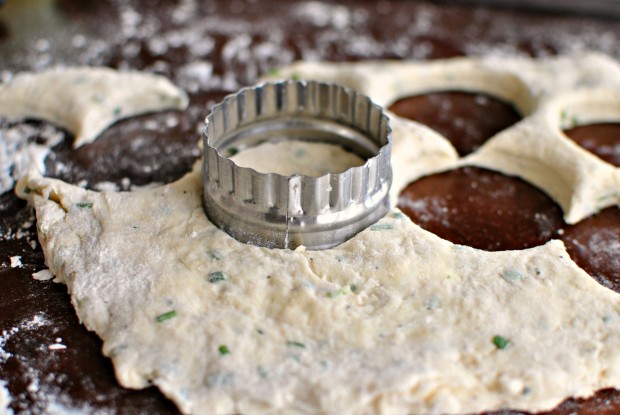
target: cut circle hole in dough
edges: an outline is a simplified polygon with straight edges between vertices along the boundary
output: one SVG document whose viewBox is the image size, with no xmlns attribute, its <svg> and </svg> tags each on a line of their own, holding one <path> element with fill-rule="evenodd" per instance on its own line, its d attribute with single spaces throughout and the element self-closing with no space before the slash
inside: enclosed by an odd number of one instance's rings
<svg viewBox="0 0 620 415">
<path fill-rule="evenodd" d="M 389 110 L 402 117 L 416 121 L 426 125 L 443 135 L 451 142 L 460 156 L 465 156 L 475 151 L 485 143 L 491 137 L 521 120 L 521 116 L 514 106 L 488 94 L 456 91 L 442 91 L 407 97 L 399 99 L 390 106 Z"/>
<path fill-rule="evenodd" d="M 594 154 L 603 160 L 617 167 L 620 167 L 620 121 L 616 122 L 598 123 L 583 125 L 579 125 L 564 130 L 564 134 L 588 151 Z"/>
<path fill-rule="evenodd" d="M 575 224 L 566 228 L 561 236 L 572 259 L 590 275 L 604 286 L 616 290 L 620 290 L 620 208 L 616 206 L 608 208 Z"/>
<path fill-rule="evenodd" d="M 558 232 L 564 225 L 561 208 L 542 191 L 520 179 L 484 169 L 473 167 L 465 167 L 425 177 L 410 184 L 401 194 L 399 201 L 399 208 L 420 226 L 451 242 L 489 251 L 517 250 L 542 245 L 556 237 Z"/>
<path fill-rule="evenodd" d="M 566 94 L 556 101 L 555 106 L 554 116 L 564 137 L 566 137 L 600 159 L 616 167 L 620 167 L 620 92 L 607 89 L 599 89 L 590 91 L 579 91 Z"/>
</svg>

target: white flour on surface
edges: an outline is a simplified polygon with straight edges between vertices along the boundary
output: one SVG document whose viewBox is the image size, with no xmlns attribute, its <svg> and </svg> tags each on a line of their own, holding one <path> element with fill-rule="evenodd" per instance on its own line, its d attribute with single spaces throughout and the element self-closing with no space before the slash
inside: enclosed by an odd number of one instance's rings
<svg viewBox="0 0 620 415">
<path fill-rule="evenodd" d="M 20 216 L 21 222 L 17 228 L 17 229 L 8 227 L 4 229 L 0 228 L 0 240 L 17 240 L 25 238 L 26 240 L 33 250 L 38 246 L 38 241 L 35 228 L 33 230 L 33 225 L 36 221 L 35 214 L 33 209 L 24 209 Z M 9 266 L 9 264 L 2 262 L 0 266 Z"/>
<path fill-rule="evenodd" d="M 21 256 L 13 256 L 9 258 L 10 260 L 10 266 L 13 268 L 20 268 L 23 266 L 21 260 Z"/>
<path fill-rule="evenodd" d="M 16 124 L 6 127 L 0 126 L 0 171 L 0 194 L 8 191 L 12 189 L 17 178 L 26 173 L 30 169 L 35 169 L 41 173 L 45 172 L 44 161 L 52 147 L 59 143 L 63 137 L 62 132 L 50 125 L 38 127 L 28 124 Z"/>
<path fill-rule="evenodd" d="M 8 390 L 9 379 L 0 380 L 0 415 L 13 415 L 12 410 L 8 406 L 13 400 L 20 401 L 24 394 L 31 396 L 34 406 L 28 409 L 24 414 L 35 413 L 43 413 L 47 415 L 85 414 L 102 415 L 111 413 L 110 411 L 91 407 L 85 404 L 76 406 L 69 394 L 57 383 L 62 374 L 43 372 L 34 367 L 27 367 L 23 377 L 28 383 L 24 391 L 19 391 L 12 397 Z M 3 330 L 0 334 L 0 371 L 9 359 L 22 359 L 19 349 L 16 352 L 16 356 L 7 351 L 7 347 L 15 336 L 25 336 L 36 333 L 40 328 L 53 326 L 54 322 L 44 312 L 39 312 L 31 318 L 27 318 L 10 328 Z M 44 347 L 49 351 L 46 359 L 54 359 L 54 353 L 62 352 L 68 347 L 60 337 L 52 337 Z M 23 357 L 22 364 L 28 359 Z"/>
<path fill-rule="evenodd" d="M 9 407 L 11 401 L 11 397 L 8 390 L 6 388 L 7 381 L 0 379 L 0 415 L 13 415 L 13 411 Z"/>
<path fill-rule="evenodd" d="M 28 319 L 24 320 L 12 328 L 3 330 L 0 334 L 0 365 L 6 362 L 6 360 L 12 356 L 12 354 L 3 349 L 10 340 L 12 336 L 21 331 L 25 331 L 34 330 L 45 325 L 52 324 L 46 317 L 44 313 L 33 315 L 32 319 Z"/>
<path fill-rule="evenodd" d="M 201 62 L 209 65 L 218 60 L 216 42 L 220 38 L 231 53 L 222 63 L 223 67 L 207 81 L 210 88 L 233 90 L 254 82 L 259 74 L 297 59 L 325 61 L 333 48 L 337 48 L 345 59 L 375 59 L 379 54 L 406 59 L 422 59 L 434 57 L 434 45 L 427 38 L 449 44 L 455 35 L 441 22 L 452 14 L 450 7 L 421 3 L 408 13 L 401 13 L 399 1 L 377 1 L 366 7 L 359 5 L 343 5 L 320 1 L 309 1 L 281 8 L 271 15 L 259 15 L 250 21 L 235 17 L 241 13 L 250 13 L 258 5 L 253 1 L 233 1 L 222 4 L 184 0 L 171 5 L 167 14 L 157 14 L 160 8 L 146 9 L 136 1 L 113 1 L 118 17 L 118 24 L 97 28 L 104 35 L 91 33 L 85 27 L 70 35 L 70 42 L 63 44 L 62 53 L 57 53 L 59 40 L 52 35 L 48 39 L 33 39 L 21 49 L 16 61 L 23 67 L 40 69 L 69 64 L 102 65 L 114 54 L 120 55 L 119 68 L 135 68 L 134 58 L 144 51 L 155 58 L 152 64 L 137 69 L 164 74 L 179 82 L 169 56 L 171 51 L 185 51 L 181 62 Z M 525 56 L 522 46 L 525 39 L 529 40 L 537 57 L 553 52 L 560 53 L 581 52 L 594 49 L 619 57 L 617 45 L 620 41 L 615 31 L 592 30 L 589 20 L 580 18 L 539 20 L 523 26 L 523 19 L 504 19 L 501 12 L 479 9 L 473 14 L 471 22 L 463 27 L 463 53 L 470 55 Z M 368 34 L 376 15 L 390 17 L 390 35 L 395 40 L 378 45 Z M 308 26 L 317 31 L 310 45 L 303 37 L 295 42 L 302 50 L 296 51 L 286 39 L 296 34 L 279 28 L 285 21 L 304 28 Z M 176 25 L 166 30 L 164 21 L 171 21 Z M 250 43 L 238 39 L 249 36 L 254 40 Z M 4 79 L 12 74 L 8 71 L 1 71 Z M 495 20 L 489 17 L 497 14 L 501 17 Z M 478 36 L 482 30 L 486 36 Z"/>
</svg>

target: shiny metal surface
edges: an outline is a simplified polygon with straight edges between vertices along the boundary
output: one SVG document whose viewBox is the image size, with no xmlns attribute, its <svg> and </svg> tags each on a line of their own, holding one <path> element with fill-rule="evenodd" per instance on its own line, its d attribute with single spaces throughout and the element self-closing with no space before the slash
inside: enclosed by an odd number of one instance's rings
<svg viewBox="0 0 620 415">
<path fill-rule="evenodd" d="M 266 247 L 294 249 L 301 245 L 311 249 L 325 249 L 342 243 L 385 215 L 389 209 L 388 193 L 392 179 L 390 162 L 391 134 L 387 115 L 368 98 L 349 89 L 337 85 L 307 81 L 289 81 L 267 84 L 244 89 L 215 106 L 212 113 L 207 117 L 203 136 L 204 148 L 203 178 L 204 182 L 204 206 L 209 219 L 219 227 L 240 241 Z M 227 155 L 267 141 L 273 142 L 282 140 L 298 140 L 338 144 L 366 159 L 365 165 L 351 168 L 341 173 L 329 173 L 320 177 L 298 175 L 284 176 L 273 173 L 264 174 L 235 164 Z"/>
</svg>

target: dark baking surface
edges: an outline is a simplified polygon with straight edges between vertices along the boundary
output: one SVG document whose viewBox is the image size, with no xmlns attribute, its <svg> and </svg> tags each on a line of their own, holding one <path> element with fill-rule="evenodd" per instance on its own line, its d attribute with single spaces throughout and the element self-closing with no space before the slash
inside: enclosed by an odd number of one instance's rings
<svg viewBox="0 0 620 415">
<path fill-rule="evenodd" d="M 511 126 L 521 120 L 521 116 L 512 105 L 482 94 L 476 94 L 458 91 L 443 91 L 402 98 L 390 105 L 389 110 L 402 117 L 414 120 L 426 125 L 430 125 L 450 141 L 458 153 L 462 157 L 474 152 L 496 133 Z"/>
<path fill-rule="evenodd" d="M 191 106 L 187 111 L 156 114 L 125 120 L 107 130 L 96 142 L 74 151 L 70 147 L 71 134 L 61 131 L 66 140 L 55 148 L 47 162 L 48 174 L 93 188 L 106 181 L 124 189 L 153 182 L 170 182 L 181 176 L 199 155 L 195 145 L 203 119 L 211 105 L 227 93 L 254 82 L 261 73 L 298 59 L 328 60 L 397 59 L 411 58 L 424 59 L 483 54 L 522 54 L 541 56 L 589 48 L 620 57 L 620 20 L 554 15 L 409 1 L 359 1 L 303 3 L 287 0 L 265 2 L 233 0 L 207 1 L 110 0 L 93 2 L 81 0 L 9 0 L 0 9 L 0 80 L 22 70 L 35 70 L 58 65 L 88 64 L 137 69 L 165 74 L 191 94 Z M 46 268 L 37 242 L 32 211 L 10 192 L 0 196 L 0 376 L 12 398 L 9 408 L 16 414 L 84 413 L 161 414 L 177 413 L 175 407 L 154 388 L 140 391 L 125 390 L 116 383 L 110 362 L 100 354 L 101 341 L 79 324 L 64 285 L 32 279 L 32 273 Z M 586 400 L 568 400 L 549 414 L 620 414 L 620 392 L 605 390 Z M 20 255 L 23 267 L 11 268 L 10 257 Z M 0 129 L 12 128 L 16 121 L 0 120 Z M 30 122 L 35 141 L 42 123 Z M 66 345 L 66 349 L 48 349 L 53 344 Z M 618 221 L 613 212 L 608 220 Z M 500 414 L 521 413 L 507 410 Z M 611 286 L 618 289 L 617 280 Z"/>
<path fill-rule="evenodd" d="M 588 150 L 607 162 L 616 166 L 620 167 L 620 140 L 617 138 L 620 137 L 620 123 L 602 123 L 602 124 L 578 126 L 565 131 L 566 135 L 572 139 L 581 146 Z"/>
<path fill-rule="evenodd" d="M 473 167 L 466 167 L 424 177 L 410 184 L 401 194 L 398 207 L 415 222 L 422 227 L 451 242 L 489 251 L 518 250 L 542 245 L 553 238 L 558 239 L 558 231 L 564 224 L 560 207 L 542 191 L 522 180 L 485 169 Z"/>
</svg>

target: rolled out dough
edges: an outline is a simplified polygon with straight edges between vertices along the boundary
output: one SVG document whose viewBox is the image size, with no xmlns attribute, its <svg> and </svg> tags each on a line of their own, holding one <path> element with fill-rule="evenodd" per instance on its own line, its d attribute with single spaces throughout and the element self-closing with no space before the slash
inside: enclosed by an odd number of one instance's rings
<svg viewBox="0 0 620 415">
<path fill-rule="evenodd" d="M 241 244 L 209 223 L 202 209 L 200 175 L 195 171 L 176 183 L 135 193 L 94 193 L 56 180 L 31 178 L 29 197 L 37 209 L 39 235 L 49 268 L 67 284 L 81 322 L 104 339 L 104 354 L 112 358 L 120 384 L 138 389 L 153 382 L 186 413 L 199 414 L 321 413 L 334 414 L 470 413 L 507 407 L 526 410 L 547 410 L 569 396 L 589 396 L 597 389 L 620 386 L 620 295 L 598 284 L 571 261 L 559 240 L 529 250 L 491 253 L 451 244 L 421 229 L 395 209 L 386 218 L 337 248 L 314 252 L 274 250 Z M 498 348 L 497 338 L 508 341 L 507 348 Z"/>
<path fill-rule="evenodd" d="M 395 209 L 379 222 L 338 247 L 326 251 L 276 250 L 241 244 L 209 223 L 202 209 L 199 168 L 175 183 L 134 193 L 95 193 L 60 181 L 29 175 L 16 189 L 36 207 L 39 235 L 49 269 L 67 285 L 80 320 L 104 340 L 103 353 L 112 358 L 120 384 L 137 389 L 154 383 L 187 414 L 343 414 L 468 413 L 507 408 L 532 411 L 548 410 L 569 397 L 585 397 L 602 388 L 620 387 L 620 295 L 600 285 L 572 262 L 560 241 L 521 251 L 487 252 L 452 244 L 421 229 Z M 492 71 L 486 60 L 464 59 L 426 63 L 376 63 L 341 65 L 300 64 L 286 71 L 347 83 L 374 74 L 370 95 L 384 105 L 392 92 L 410 93 L 418 76 L 426 74 L 428 85 L 477 89 L 511 96 L 528 118 L 514 128 L 515 134 L 501 133 L 471 157 L 470 162 L 490 166 L 497 155 L 510 154 L 501 170 L 516 173 L 527 156 L 512 139 L 535 140 L 526 133 L 541 125 L 552 125 L 559 108 L 582 108 L 565 97 L 549 95 L 536 78 L 557 67 L 569 71 L 555 86 L 576 88 L 592 102 L 596 87 L 614 82 L 594 75 L 617 73 L 617 65 L 599 56 L 582 60 L 563 58 L 544 62 L 508 60 Z M 577 178 L 546 188 L 575 219 L 602 206 L 575 197 L 591 195 L 579 187 L 604 176 L 599 192 L 617 190 L 616 171 L 582 150 L 569 148 L 560 135 L 536 135 L 548 161 L 537 155 L 530 163 L 541 167 L 537 172 L 556 171 L 559 147 L 576 162 L 567 176 Z M 450 144 L 436 133 L 416 123 L 393 118 L 394 196 L 412 178 L 462 164 Z M 595 177 L 582 178 L 574 169 L 595 166 Z M 612 88 L 602 100 L 614 103 L 618 92 Z M 577 80 L 592 79 L 588 87 L 577 87 Z M 414 67 L 417 77 L 405 76 Z"/>
</svg>

